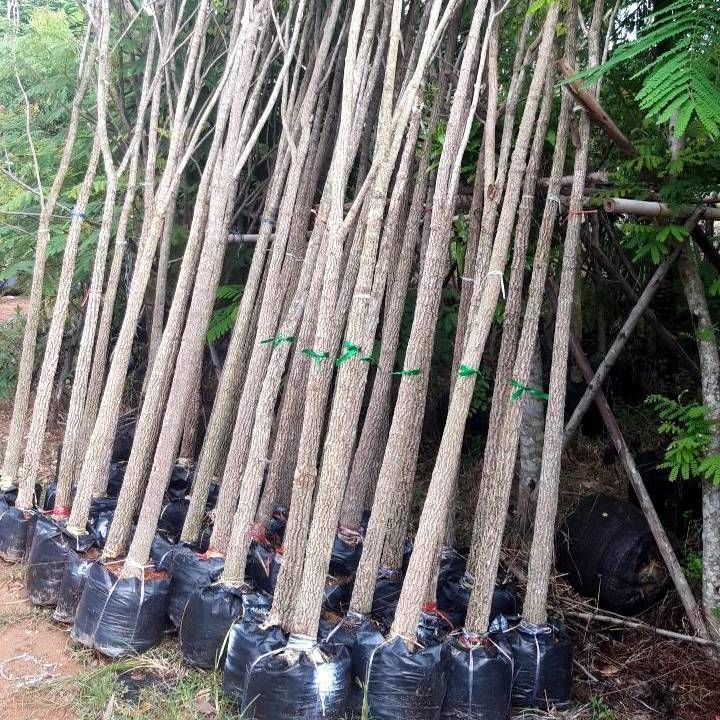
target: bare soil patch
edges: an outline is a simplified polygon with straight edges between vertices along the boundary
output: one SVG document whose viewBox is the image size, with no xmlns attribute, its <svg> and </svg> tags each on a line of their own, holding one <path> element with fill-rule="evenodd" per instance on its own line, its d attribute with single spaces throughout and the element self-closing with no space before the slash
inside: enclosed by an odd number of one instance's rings
<svg viewBox="0 0 720 720">
<path fill-rule="evenodd" d="M 24 297 L 2 296 L 0 299 L 0 324 L 11 320 L 18 314 L 25 315 L 29 306 L 29 299 Z"/>
</svg>

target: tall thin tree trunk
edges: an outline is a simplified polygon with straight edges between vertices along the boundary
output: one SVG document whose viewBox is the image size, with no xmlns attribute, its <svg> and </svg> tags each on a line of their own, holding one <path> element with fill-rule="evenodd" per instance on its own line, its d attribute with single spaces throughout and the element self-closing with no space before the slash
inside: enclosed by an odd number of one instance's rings
<svg viewBox="0 0 720 720">
<path fill-rule="evenodd" d="M 16 485 L 21 458 L 30 397 L 38 328 L 42 307 L 42 293 L 48 241 L 51 221 L 70 163 L 78 129 L 82 105 L 89 84 L 97 50 L 96 42 L 92 41 L 89 51 L 79 67 L 77 88 L 71 106 L 66 138 L 57 171 L 48 195 L 44 200 L 40 215 L 35 247 L 35 259 L 29 304 L 27 312 L 11 421 L 2 467 L 0 471 L 0 488 L 7 489 Z"/>
</svg>

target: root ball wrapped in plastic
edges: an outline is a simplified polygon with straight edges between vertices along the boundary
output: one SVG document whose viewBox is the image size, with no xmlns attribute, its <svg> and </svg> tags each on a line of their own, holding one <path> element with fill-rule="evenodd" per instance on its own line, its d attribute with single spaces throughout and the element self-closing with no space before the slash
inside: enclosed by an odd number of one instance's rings
<svg viewBox="0 0 720 720">
<path fill-rule="evenodd" d="M 509 628 L 505 634 L 513 655 L 515 670 L 512 694 L 512 705 L 521 708 L 562 708 L 568 704 L 570 698 L 573 652 L 572 643 L 564 626 L 556 620 L 543 625 L 537 625 L 521 620 L 518 624 Z"/>
<path fill-rule="evenodd" d="M 26 589 L 32 604 L 42 606 L 51 606 L 57 603 L 66 566 L 71 550 L 77 553 L 87 550 L 93 543 L 93 538 L 89 535 L 76 537 L 66 532 L 63 521 L 59 521 L 50 516 L 38 515 L 28 550 L 26 580 Z"/>
<path fill-rule="evenodd" d="M 393 621 L 402 588 L 402 581 L 399 572 L 384 568 L 380 568 L 377 579 L 374 592 L 371 612 L 371 616 L 388 630 Z"/>
<path fill-rule="evenodd" d="M 70 548 L 68 553 L 58 594 L 57 603 L 53 615 L 53 620 L 66 624 L 72 624 L 74 620 L 90 566 L 96 561 L 98 554 L 97 549 L 91 548 L 86 552 L 80 553 Z"/>
<path fill-rule="evenodd" d="M 141 569 L 141 577 L 122 575 L 123 567 L 121 563 L 102 564 L 96 563 L 90 567 L 71 633 L 71 639 L 110 657 L 119 657 L 137 655 L 159 645 L 162 638 L 169 599 L 170 579 L 166 573 Z"/>
<path fill-rule="evenodd" d="M 437 604 L 439 609 L 444 612 L 455 627 L 463 627 L 474 582 L 472 576 L 464 572 L 460 574 L 448 574 L 439 578 L 437 589 Z M 490 622 L 499 615 L 514 616 L 518 612 L 516 587 L 511 583 L 506 583 L 496 587 L 493 593 L 490 615 Z"/>
<path fill-rule="evenodd" d="M 23 559 L 27 548 L 28 533 L 32 518 L 31 514 L 9 504 L 6 497 L 0 495 L 0 558 L 8 562 L 18 562 Z"/>
<path fill-rule="evenodd" d="M 583 499 L 574 511 L 567 516 L 559 527 L 556 537 L 556 565 L 559 571 L 566 574 L 569 582 L 583 595 L 597 599 L 600 607 L 626 615 L 636 614 L 646 609 L 659 600 L 667 589 L 669 575 L 643 513 L 629 503 L 603 495 L 595 495 Z"/>
<path fill-rule="evenodd" d="M 339 527 L 333 545 L 329 569 L 332 575 L 338 577 L 345 577 L 354 575 L 356 573 L 362 552 L 363 542 L 363 533 L 361 528 Z"/>
<path fill-rule="evenodd" d="M 274 593 L 283 559 L 282 549 L 275 550 L 266 543 L 253 541 L 248 553 L 246 569 L 247 575 L 252 581 L 253 585 L 256 589 L 271 595 Z"/>
<path fill-rule="evenodd" d="M 233 623 L 244 616 L 243 590 L 220 583 L 216 583 L 195 590 L 190 596 L 184 609 L 179 627 L 179 639 L 184 661 L 189 665 L 209 669 L 215 667 L 222 667 L 227 643 L 228 634 Z"/>
<path fill-rule="evenodd" d="M 280 627 L 262 628 L 255 618 L 245 615 L 242 620 L 232 625 L 229 635 L 223 675 L 223 690 L 236 704 L 242 705 L 246 682 L 250 669 L 258 659 L 286 645 L 287 637 Z"/>
<path fill-rule="evenodd" d="M 351 661 L 347 648 L 341 645 L 319 644 L 313 639 L 291 635 L 286 644 L 255 659 L 247 671 L 241 707 L 245 717 L 260 720 L 345 720 L 350 688 Z"/>
<path fill-rule="evenodd" d="M 224 566 L 224 557 L 208 557 L 200 555 L 187 546 L 181 546 L 175 551 L 169 570 L 171 580 L 170 585 L 170 599 L 168 609 L 169 617 L 175 627 L 180 627 L 187 604 L 191 596 L 194 592 L 211 584 L 220 576 Z"/>
<path fill-rule="evenodd" d="M 511 648 L 501 633 L 494 633 L 484 636 L 460 633 L 451 638 L 448 644 L 447 690 L 440 715 L 441 720 L 506 720 L 510 708 L 513 679 L 513 661 Z"/>
<path fill-rule="evenodd" d="M 368 716 L 374 720 L 438 720 L 446 692 L 447 676 L 447 653 L 445 644 L 424 648 L 416 645 L 410 650 L 402 637 L 395 637 L 382 643 L 375 648 L 369 660 L 366 681 L 366 700 Z"/>
</svg>

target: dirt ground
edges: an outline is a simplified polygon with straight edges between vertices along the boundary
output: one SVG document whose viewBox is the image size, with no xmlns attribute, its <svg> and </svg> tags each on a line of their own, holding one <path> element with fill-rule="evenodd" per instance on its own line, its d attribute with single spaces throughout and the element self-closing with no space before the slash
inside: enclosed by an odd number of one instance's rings
<svg viewBox="0 0 720 720">
<path fill-rule="evenodd" d="M 2 296 L 0 299 L 0 323 L 6 322 L 14 317 L 17 313 L 24 314 L 26 311 L 29 304 L 29 299 L 24 297 Z"/>
<path fill-rule="evenodd" d="M 23 569 L 19 566 L 0 562 L 0 672 L 0 719 L 5 720 L 74 720 L 76 716 L 72 706 L 73 698 L 70 692 L 60 694 L 47 692 L 48 685 L 63 678 L 71 677 L 81 671 L 81 667 L 66 648 L 69 630 L 50 621 L 50 610 L 36 609 L 27 601 L 23 581 Z"/>
</svg>

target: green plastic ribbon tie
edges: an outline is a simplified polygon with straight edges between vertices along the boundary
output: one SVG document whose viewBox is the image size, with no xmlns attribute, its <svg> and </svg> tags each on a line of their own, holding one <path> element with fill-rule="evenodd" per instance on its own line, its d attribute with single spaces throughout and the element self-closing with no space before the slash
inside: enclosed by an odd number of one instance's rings
<svg viewBox="0 0 720 720">
<path fill-rule="evenodd" d="M 462 364 L 459 366 L 458 373 L 458 377 L 467 377 L 480 374 L 480 369 L 474 369 L 466 365 Z"/>
<path fill-rule="evenodd" d="M 377 366 L 378 364 L 378 360 L 374 357 L 372 355 L 368 355 L 360 358 L 359 359 L 364 362 L 368 362 L 371 365 Z"/>
<path fill-rule="evenodd" d="M 277 335 L 273 337 L 264 339 L 260 341 L 260 344 L 268 344 L 272 343 L 273 348 L 274 348 L 283 343 L 290 343 L 294 341 L 294 336 Z"/>
<path fill-rule="evenodd" d="M 305 348 L 301 350 L 301 353 L 307 356 L 311 359 L 318 364 L 329 357 L 329 353 L 326 351 L 318 352 L 310 348 Z"/>
<path fill-rule="evenodd" d="M 525 385 L 515 380 L 511 380 L 511 385 L 513 386 L 514 390 L 511 395 L 511 399 L 514 401 L 518 401 L 525 393 L 538 400 L 543 400 L 547 401 L 549 399 L 549 395 L 543 392 L 539 389 L 531 386 Z"/>
<path fill-rule="evenodd" d="M 408 377 L 417 376 L 421 374 L 421 369 L 417 368 L 418 369 L 405 369 L 397 371 L 392 372 L 391 374 L 397 376 L 404 376 Z"/>
<path fill-rule="evenodd" d="M 349 342 L 345 341 L 342 346 L 344 350 L 343 354 L 338 357 L 335 362 L 336 366 L 339 366 L 345 362 L 358 355 L 360 351 L 360 347 L 353 344 Z"/>
</svg>

